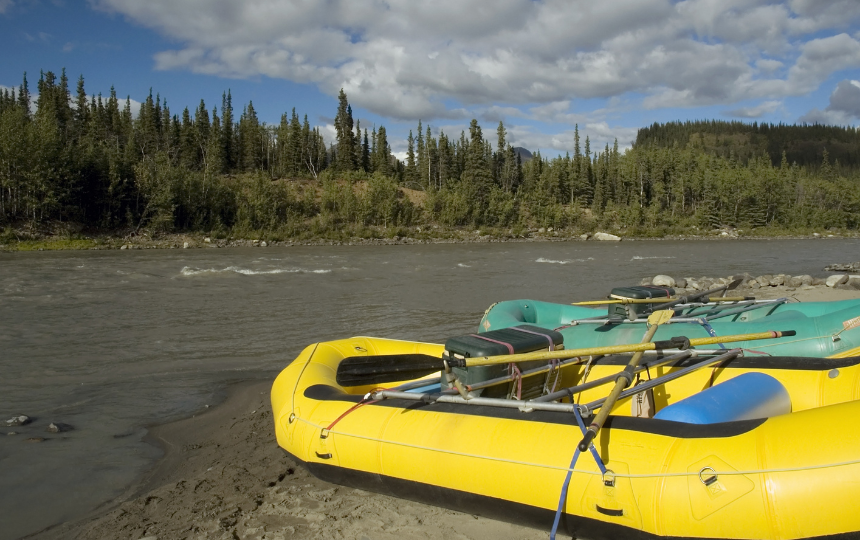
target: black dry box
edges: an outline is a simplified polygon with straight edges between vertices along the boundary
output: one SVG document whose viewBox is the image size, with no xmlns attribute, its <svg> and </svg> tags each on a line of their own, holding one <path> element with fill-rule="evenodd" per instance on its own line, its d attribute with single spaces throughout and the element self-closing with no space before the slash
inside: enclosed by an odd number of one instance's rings
<svg viewBox="0 0 860 540">
<path fill-rule="evenodd" d="M 628 287 L 618 287 L 611 290 L 610 298 L 615 299 L 638 299 L 669 298 L 675 294 L 674 289 L 669 287 L 647 286 L 630 286 Z M 639 303 L 635 304 L 608 304 L 608 315 L 609 319 L 627 318 L 629 313 L 639 316 L 651 310 L 657 303 Z"/>
<path fill-rule="evenodd" d="M 563 337 L 559 332 L 530 325 L 521 325 L 477 334 L 471 334 L 450 338 L 446 341 L 443 358 L 467 358 L 504 355 L 531 352 L 550 348 L 550 343 L 555 350 L 563 349 Z M 510 373 L 510 364 L 498 364 L 486 366 L 478 366 L 466 368 L 453 368 L 454 373 L 465 385 L 470 385 L 504 376 Z M 499 384 L 474 393 L 487 397 L 502 397 L 509 392 L 510 385 Z M 530 361 L 518 363 L 519 370 L 524 371 L 545 365 L 547 361 Z"/>
</svg>

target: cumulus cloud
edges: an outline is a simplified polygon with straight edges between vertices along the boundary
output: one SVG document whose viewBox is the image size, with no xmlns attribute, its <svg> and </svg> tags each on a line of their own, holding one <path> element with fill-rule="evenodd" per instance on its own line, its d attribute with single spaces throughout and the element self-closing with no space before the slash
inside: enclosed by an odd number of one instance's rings
<svg viewBox="0 0 860 540">
<path fill-rule="evenodd" d="M 326 2 L 284 2 L 277 0 L 89 0 L 95 8 L 121 14 L 135 22 L 154 29 L 180 44 L 176 49 L 163 51 L 154 56 L 157 69 L 181 69 L 224 77 L 243 78 L 266 76 L 313 84 L 332 96 L 342 87 L 355 105 L 392 119 L 460 119 L 474 115 L 490 120 L 512 116 L 528 108 L 535 115 L 549 115 L 558 104 L 577 99 L 635 96 L 647 108 L 727 105 L 748 100 L 773 101 L 810 92 L 834 72 L 860 66 L 860 41 L 846 32 L 860 17 L 860 2 L 853 0 L 816 1 L 812 0 L 616 0 L 608 3 L 589 0 L 438 0 L 432 4 L 410 0 L 330 0 Z"/>
<path fill-rule="evenodd" d="M 828 106 L 823 110 L 815 108 L 810 111 L 799 119 L 799 122 L 843 125 L 850 124 L 860 117 L 860 81 L 852 80 L 844 80 L 839 82 L 830 97 Z"/>
</svg>

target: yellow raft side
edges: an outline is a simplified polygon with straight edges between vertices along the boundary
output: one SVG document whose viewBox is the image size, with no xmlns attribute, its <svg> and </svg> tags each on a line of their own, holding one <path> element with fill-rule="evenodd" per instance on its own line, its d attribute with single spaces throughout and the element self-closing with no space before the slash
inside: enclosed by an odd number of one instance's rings
<svg viewBox="0 0 860 540">
<path fill-rule="evenodd" d="M 594 444 L 616 480 L 607 486 L 590 454 L 582 454 L 574 470 L 564 510 L 563 528 L 582 538 L 635 536 L 644 537 L 793 539 L 837 535 L 847 538 L 860 537 L 860 513 L 855 510 L 860 490 L 860 403 L 857 399 L 860 366 L 854 364 L 833 370 L 795 369 L 754 369 L 779 379 L 790 393 L 795 412 L 768 419 L 699 426 L 650 419 L 630 418 L 630 399 L 620 402 Z M 309 346 L 278 376 L 271 391 L 278 444 L 324 479 L 430 503 L 549 528 L 570 460 L 581 433 L 571 414 L 437 404 L 429 405 L 393 400 L 359 406 L 344 416 L 371 387 L 343 389 L 335 381 L 335 371 L 342 357 L 364 354 L 420 353 L 441 356 L 441 345 L 366 338 L 355 338 Z M 749 370 L 728 367 L 703 370 L 677 380 L 658 393 L 658 408 Z M 597 365 L 590 369 L 589 380 L 618 371 L 622 367 Z M 584 368 L 568 368 L 564 384 L 577 384 Z M 583 403 L 606 395 L 608 388 L 597 388 L 582 396 Z M 672 368 L 659 368 L 650 374 L 654 378 Z M 330 431 L 325 429 L 340 418 Z"/>
</svg>

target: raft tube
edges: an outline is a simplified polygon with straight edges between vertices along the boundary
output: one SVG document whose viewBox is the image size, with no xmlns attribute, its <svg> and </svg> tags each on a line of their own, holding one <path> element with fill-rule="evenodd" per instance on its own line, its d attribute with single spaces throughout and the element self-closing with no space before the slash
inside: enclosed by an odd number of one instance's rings
<svg viewBox="0 0 860 540">
<path fill-rule="evenodd" d="M 703 425 L 630 416 L 631 398 L 618 402 L 594 444 L 610 475 L 604 478 L 590 452 L 582 455 L 573 470 L 558 530 L 580 539 L 630 538 L 637 539 L 715 538 L 742 539 L 860 538 L 860 516 L 855 507 L 860 494 L 860 358 L 741 357 L 717 368 L 700 370 L 653 390 L 658 409 L 748 372 L 764 373 L 777 380 L 789 394 L 794 412 L 773 417 Z M 364 401 L 371 387 L 339 387 L 334 377 L 341 359 L 357 354 L 426 354 L 441 357 L 443 346 L 369 338 L 353 338 L 308 346 L 277 378 L 271 392 L 277 443 L 295 460 L 322 480 L 542 529 L 550 529 L 571 457 L 582 433 L 572 413 L 393 400 Z M 588 366 L 564 368 L 564 385 L 617 373 L 629 357 L 606 357 Z M 607 395 L 605 386 L 585 392 L 582 403 Z M 682 366 L 652 368 L 655 377 Z"/>
<path fill-rule="evenodd" d="M 658 329 L 654 340 L 663 340 L 682 335 L 690 338 L 751 333 L 772 330 L 795 330 L 798 335 L 761 342 L 742 342 L 731 345 L 771 355 L 786 355 L 816 357 L 846 357 L 860 355 L 860 326 L 852 327 L 850 323 L 860 315 L 860 299 L 842 301 L 766 304 L 751 310 L 726 317 L 703 320 L 703 316 L 733 309 L 731 305 L 725 306 L 677 310 L 675 318 Z M 479 333 L 524 324 L 528 324 L 559 331 L 564 337 L 565 347 L 580 348 L 639 342 L 645 332 L 645 322 L 590 323 L 581 321 L 606 314 L 606 308 L 594 308 L 531 300 L 501 301 L 490 307 L 481 319 Z"/>
</svg>

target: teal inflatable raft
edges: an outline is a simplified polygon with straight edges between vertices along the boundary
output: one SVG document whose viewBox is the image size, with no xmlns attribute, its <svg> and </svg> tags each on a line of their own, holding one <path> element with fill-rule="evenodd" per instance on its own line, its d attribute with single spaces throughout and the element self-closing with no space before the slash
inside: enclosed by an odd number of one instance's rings
<svg viewBox="0 0 860 540">
<path fill-rule="evenodd" d="M 670 322 L 659 327 L 654 340 L 666 340 L 677 335 L 692 338 L 760 332 L 772 330 L 795 330 L 798 335 L 761 342 L 743 342 L 733 345 L 747 349 L 746 354 L 764 354 L 776 356 L 831 357 L 837 358 L 860 355 L 860 299 L 829 302 L 794 302 L 784 298 L 776 300 L 744 301 L 730 303 L 675 306 L 675 314 Z M 587 307 L 531 300 L 513 300 L 496 303 L 487 310 L 481 321 L 479 333 L 525 324 L 556 330 L 562 334 L 566 348 L 580 348 L 640 342 L 646 330 L 646 320 L 632 311 L 625 313 L 611 304 L 609 309 Z"/>
</svg>

